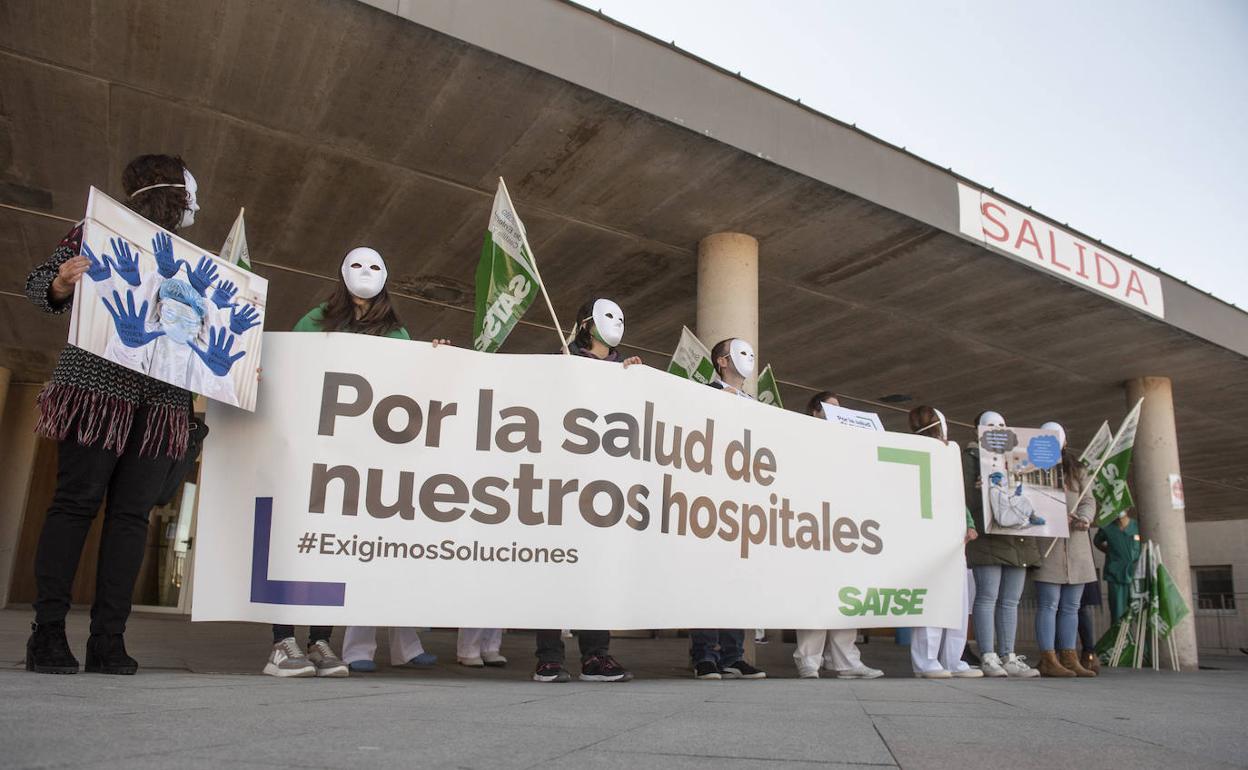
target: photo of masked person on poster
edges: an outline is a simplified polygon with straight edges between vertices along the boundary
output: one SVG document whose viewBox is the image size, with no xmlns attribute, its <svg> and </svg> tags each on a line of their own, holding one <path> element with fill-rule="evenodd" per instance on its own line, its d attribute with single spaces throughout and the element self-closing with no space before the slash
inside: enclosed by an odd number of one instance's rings
<svg viewBox="0 0 1248 770">
<path fill-rule="evenodd" d="M 39 395 L 37 433 L 57 441 L 57 479 L 54 495 L 41 530 L 34 566 L 37 589 L 33 630 L 27 644 L 25 664 L 28 672 L 76 674 L 80 666 L 67 641 L 65 626 L 74 579 L 92 520 L 106 498 L 85 666 L 87 671 L 109 674 L 135 674 L 139 664 L 126 653 L 124 637 L 136 579 L 144 557 L 149 515 L 173 466 L 188 450 L 192 412 L 192 394 L 162 381 L 69 344 L 61 352 L 51 380 Z M 132 160 L 121 175 L 125 206 L 170 232 L 191 226 L 198 210 L 196 181 L 181 158 L 170 155 L 141 155 Z M 55 314 L 66 313 L 84 276 L 97 283 L 118 272 L 133 273 L 132 282 L 139 282 L 137 263 L 127 260 L 121 243 L 115 246 L 120 253 L 101 258 L 83 249 L 83 226 L 78 224 L 62 240 L 49 259 L 30 271 L 25 292 L 38 309 Z M 157 332 L 137 330 L 148 343 Z"/>
<path fill-rule="evenodd" d="M 638 356 L 624 357 L 617 349 L 624 335 L 625 323 L 623 310 L 613 300 L 603 297 L 595 297 L 584 303 L 578 310 L 576 324 L 567 346 L 570 355 L 629 366 L 643 363 Z M 581 681 L 616 682 L 632 680 L 633 676 L 609 654 L 610 630 L 577 630 L 576 635 L 581 655 Z M 570 681 L 571 675 L 564 669 L 565 649 L 561 629 L 541 629 L 536 632 L 536 655 L 538 662 L 532 678 L 536 682 L 559 683 Z"/>
</svg>

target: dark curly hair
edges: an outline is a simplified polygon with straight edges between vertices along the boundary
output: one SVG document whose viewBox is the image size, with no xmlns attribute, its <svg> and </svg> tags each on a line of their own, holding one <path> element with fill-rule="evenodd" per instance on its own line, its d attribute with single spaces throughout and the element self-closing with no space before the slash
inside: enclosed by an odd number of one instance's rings
<svg viewBox="0 0 1248 770">
<path fill-rule="evenodd" d="M 122 174 L 122 185 L 126 198 L 123 203 L 142 216 L 168 230 L 173 231 L 179 227 L 183 211 L 189 206 L 189 193 L 182 187 L 161 187 L 147 190 L 134 197 L 135 191 L 154 184 L 183 184 L 185 164 L 180 156 L 157 154 L 139 155 L 129 162 Z"/>
</svg>

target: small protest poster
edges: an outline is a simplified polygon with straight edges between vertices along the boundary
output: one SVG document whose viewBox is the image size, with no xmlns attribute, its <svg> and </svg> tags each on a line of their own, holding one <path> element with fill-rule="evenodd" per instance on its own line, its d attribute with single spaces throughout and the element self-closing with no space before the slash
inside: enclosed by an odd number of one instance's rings
<svg viewBox="0 0 1248 770">
<path fill-rule="evenodd" d="M 223 260 L 151 222 L 94 188 L 90 190 L 80 253 L 92 262 L 75 291 L 68 342 L 120 365 L 209 398 L 253 412 L 255 408 L 268 280 Z"/>
<path fill-rule="evenodd" d="M 1062 475 L 1060 439 L 1055 431 L 1039 429 L 980 426 L 979 431 L 979 445 L 981 488 L 987 533 L 1026 536 L 1065 538 L 1069 536 L 1066 501 Z"/>
<path fill-rule="evenodd" d="M 885 430 L 879 417 L 876 413 L 853 410 L 823 402 L 822 406 L 827 420 L 841 425 L 878 431 Z"/>
</svg>

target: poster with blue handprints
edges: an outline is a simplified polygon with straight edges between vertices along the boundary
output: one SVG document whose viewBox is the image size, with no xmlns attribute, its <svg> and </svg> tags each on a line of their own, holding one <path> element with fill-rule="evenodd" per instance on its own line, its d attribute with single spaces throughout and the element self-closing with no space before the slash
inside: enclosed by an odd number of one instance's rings
<svg viewBox="0 0 1248 770">
<path fill-rule="evenodd" d="M 254 412 L 259 379 L 261 346 L 268 280 L 230 263 L 151 222 L 93 187 L 89 196 L 80 253 L 92 263 L 75 290 L 68 343 L 126 367 L 209 398 Z"/>
</svg>

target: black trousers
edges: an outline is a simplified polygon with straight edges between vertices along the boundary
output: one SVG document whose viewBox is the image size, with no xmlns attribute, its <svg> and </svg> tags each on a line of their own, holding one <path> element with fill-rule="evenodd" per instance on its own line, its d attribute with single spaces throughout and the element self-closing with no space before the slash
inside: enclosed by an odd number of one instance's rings
<svg viewBox="0 0 1248 770">
<path fill-rule="evenodd" d="M 102 502 L 107 498 L 99 550 L 95 597 L 91 610 L 91 634 L 124 634 L 137 576 L 144 558 L 150 514 L 174 460 L 166 456 L 142 458 L 139 454 L 147 415 L 145 410 L 137 411 L 122 455 L 96 447 L 83 446 L 71 438 L 59 442 L 56 490 L 39 538 L 34 567 L 38 593 L 34 606 L 37 624 L 63 622 L 70 607 L 72 586 L 89 529 Z"/>
<path fill-rule="evenodd" d="M 537 649 L 536 653 L 539 663 L 563 663 L 565 659 L 565 649 L 560 630 L 540 630 L 536 631 Z M 590 657 L 608 655 L 610 640 L 610 632 L 603 630 L 577 630 L 576 634 L 580 650 L 582 663 Z"/>
<path fill-rule="evenodd" d="M 329 641 L 333 631 L 333 626 L 309 626 L 309 632 L 308 645 L 310 646 L 318 641 Z M 287 638 L 295 637 L 295 627 L 292 625 L 283 625 L 275 624 L 272 626 L 273 640 L 275 644 Z"/>
</svg>

